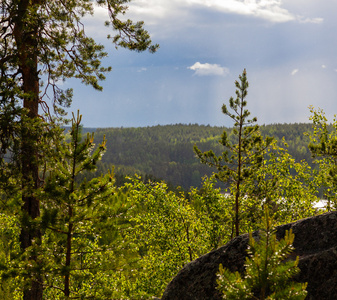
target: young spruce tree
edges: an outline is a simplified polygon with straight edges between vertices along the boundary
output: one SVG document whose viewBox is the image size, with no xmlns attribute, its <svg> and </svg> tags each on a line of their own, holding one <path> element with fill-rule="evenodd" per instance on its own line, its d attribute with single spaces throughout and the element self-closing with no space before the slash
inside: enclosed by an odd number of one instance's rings
<svg viewBox="0 0 337 300">
<path fill-rule="evenodd" d="M 236 100 L 232 96 L 229 100 L 229 108 L 224 104 L 221 111 L 233 121 L 233 126 L 232 135 L 228 136 L 225 130 L 219 142 L 225 147 L 225 151 L 219 157 L 211 150 L 203 152 L 194 145 L 194 151 L 202 162 L 217 169 L 216 177 L 221 181 L 230 185 L 229 189 L 231 194 L 234 198 L 234 219 L 233 223 L 235 230 L 235 236 L 240 235 L 240 200 L 244 197 L 241 186 L 243 181 L 251 176 L 256 169 L 260 166 L 263 160 L 263 156 L 266 149 L 272 143 L 273 138 L 268 137 L 263 139 L 259 129 L 259 125 L 256 124 L 257 120 L 256 118 L 249 119 L 250 113 L 246 108 L 247 104 L 246 99 L 249 85 L 247 79 L 246 70 L 244 70 L 238 81 L 235 82 L 236 89 Z"/>
</svg>

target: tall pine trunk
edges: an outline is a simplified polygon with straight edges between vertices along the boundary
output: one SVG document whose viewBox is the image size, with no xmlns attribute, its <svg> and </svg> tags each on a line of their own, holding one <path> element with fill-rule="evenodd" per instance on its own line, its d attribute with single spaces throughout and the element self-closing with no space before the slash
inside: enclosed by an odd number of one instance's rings
<svg viewBox="0 0 337 300">
<path fill-rule="evenodd" d="M 242 169 L 243 161 L 243 149 L 242 147 L 243 131 L 244 120 L 243 115 L 243 105 L 244 99 L 243 95 L 241 95 L 240 100 L 241 103 L 240 108 L 240 117 L 238 125 L 239 125 L 238 136 L 239 139 L 238 144 L 238 150 L 237 171 L 237 180 L 236 184 L 235 201 L 235 235 L 236 237 L 240 235 L 240 207 L 241 185 Z"/>
<path fill-rule="evenodd" d="M 35 119 L 39 118 L 38 112 L 39 102 L 38 52 L 37 47 L 38 24 L 32 24 L 27 25 L 26 19 L 28 14 L 32 12 L 32 8 L 39 5 L 38 1 L 20 0 L 18 7 L 17 19 L 15 25 L 14 34 L 18 52 L 19 68 L 22 76 L 23 102 L 23 106 L 27 111 L 27 121 L 25 117 L 21 120 L 22 131 L 21 142 L 21 160 L 23 213 L 28 216 L 28 219 L 33 220 L 40 215 L 40 204 L 35 192 L 40 186 L 38 162 L 38 156 L 37 141 L 39 137 L 33 124 Z M 21 248 L 23 252 L 34 243 L 38 243 L 41 239 L 41 230 L 36 226 L 32 226 L 31 221 L 26 224 L 22 224 L 20 238 Z M 25 285 L 23 299 L 26 300 L 42 300 L 43 287 L 41 274 L 32 274 L 31 280 L 28 285 Z M 38 258 L 36 254 L 32 254 L 30 258 L 38 264 Z"/>
</svg>

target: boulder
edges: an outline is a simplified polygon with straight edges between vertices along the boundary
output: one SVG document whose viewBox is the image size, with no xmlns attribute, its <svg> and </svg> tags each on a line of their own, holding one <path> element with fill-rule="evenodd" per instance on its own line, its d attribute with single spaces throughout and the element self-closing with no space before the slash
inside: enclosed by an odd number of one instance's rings
<svg viewBox="0 0 337 300">
<path fill-rule="evenodd" d="M 277 238 L 280 239 L 284 237 L 285 231 L 291 229 L 295 235 L 294 244 L 295 250 L 292 256 L 299 256 L 299 267 L 301 271 L 296 277 L 296 281 L 308 283 L 307 289 L 308 294 L 306 299 L 312 300 L 337 299 L 337 212 L 331 212 L 277 227 Z M 186 265 L 168 285 L 162 297 L 162 300 L 194 300 L 221 299 L 221 295 L 216 288 L 216 274 L 218 271 L 220 263 L 225 267 L 233 271 L 243 272 L 247 246 L 249 239 L 248 233 L 234 239 L 220 248 L 202 256 Z M 253 235 L 257 235 L 256 231 Z"/>
</svg>

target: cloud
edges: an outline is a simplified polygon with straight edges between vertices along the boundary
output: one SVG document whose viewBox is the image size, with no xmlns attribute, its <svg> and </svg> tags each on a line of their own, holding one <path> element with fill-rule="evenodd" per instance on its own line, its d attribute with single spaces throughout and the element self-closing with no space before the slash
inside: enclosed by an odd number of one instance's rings
<svg viewBox="0 0 337 300">
<path fill-rule="evenodd" d="M 323 22 L 325 20 L 322 18 L 318 18 L 320 17 L 314 18 L 306 18 L 302 16 L 297 16 L 296 19 L 301 23 L 306 23 L 319 24 Z"/>
<path fill-rule="evenodd" d="M 138 68 L 137 72 L 143 72 L 147 71 L 147 68 L 145 67 L 143 67 L 139 69 Z"/>
<path fill-rule="evenodd" d="M 130 5 L 131 11 L 142 16 L 146 15 L 154 17 L 158 20 L 164 17 L 171 17 L 177 15 L 186 15 L 192 8 L 205 7 L 219 12 L 242 15 L 252 16 L 270 21 L 276 23 L 280 23 L 292 21 L 297 21 L 301 23 L 320 23 L 324 20 L 321 18 L 310 18 L 291 13 L 288 9 L 284 8 L 282 0 L 134 0 Z"/>
<path fill-rule="evenodd" d="M 293 76 L 300 71 L 298 70 L 300 69 L 294 69 L 291 73 L 292 77 Z"/>
<path fill-rule="evenodd" d="M 178 15 L 179 17 L 183 12 L 182 6 L 185 6 L 185 0 L 180 0 L 182 1 L 176 0 L 135 0 L 130 3 L 129 7 L 131 15 L 134 14 L 142 16 L 142 19 L 146 19 L 148 24 L 153 24 L 149 17 L 153 17 L 162 21 L 162 19 L 166 17 L 170 18 Z"/>
<path fill-rule="evenodd" d="M 207 63 L 203 64 L 199 62 L 196 62 L 195 64 L 187 68 L 195 71 L 194 75 L 203 76 L 213 76 L 211 75 L 219 76 L 223 76 L 228 74 L 229 73 L 229 69 L 221 66 L 217 64 L 211 64 Z"/>
<path fill-rule="evenodd" d="M 268 20 L 274 22 L 285 22 L 290 21 L 295 19 L 295 16 L 285 9 L 281 7 L 283 2 L 279 0 L 226 0 L 228 1 L 220 0 L 187 0 L 188 2 L 197 4 L 209 7 L 213 9 L 227 13 L 231 13 L 243 15 L 249 15 Z"/>
</svg>

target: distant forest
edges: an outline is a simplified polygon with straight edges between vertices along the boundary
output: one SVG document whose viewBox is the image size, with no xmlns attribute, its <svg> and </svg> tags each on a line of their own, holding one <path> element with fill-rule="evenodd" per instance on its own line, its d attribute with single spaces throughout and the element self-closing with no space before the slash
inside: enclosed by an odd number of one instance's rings
<svg viewBox="0 0 337 300">
<path fill-rule="evenodd" d="M 95 132 L 95 143 L 100 143 L 105 135 L 107 142 L 107 150 L 98 166 L 98 172 L 103 174 L 114 165 L 117 184 L 121 185 L 125 179 L 125 175 L 132 176 L 137 173 L 145 178 L 150 178 L 154 180 L 163 180 L 174 187 L 180 186 L 187 191 L 192 186 L 201 188 L 202 176 L 211 174 L 215 170 L 199 162 L 192 149 L 195 143 L 203 152 L 211 149 L 219 155 L 223 150 L 223 146 L 218 142 L 224 130 L 230 133 L 232 129 L 224 127 L 216 127 L 193 124 L 186 125 L 182 124 L 159 126 L 150 127 L 130 128 L 106 128 L 102 129 L 84 128 L 82 132 Z M 311 165 L 312 163 L 311 154 L 308 148 L 309 138 L 303 133 L 312 131 L 312 124 L 300 123 L 293 124 L 282 124 L 262 125 L 260 128 L 262 135 L 275 137 L 280 144 L 283 138 L 287 145 L 288 152 L 298 161 L 305 160 Z M 95 177 L 97 173 L 89 176 Z"/>
</svg>

